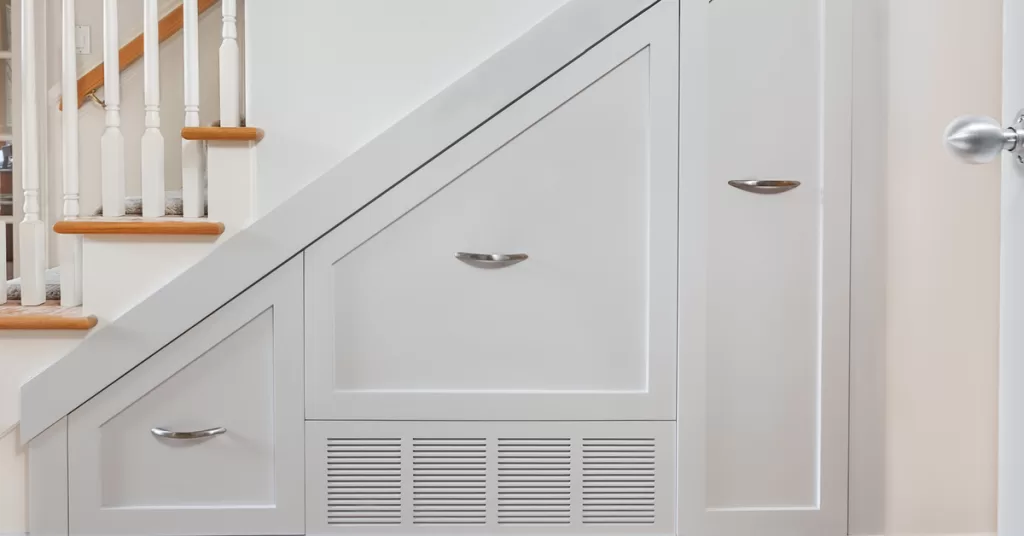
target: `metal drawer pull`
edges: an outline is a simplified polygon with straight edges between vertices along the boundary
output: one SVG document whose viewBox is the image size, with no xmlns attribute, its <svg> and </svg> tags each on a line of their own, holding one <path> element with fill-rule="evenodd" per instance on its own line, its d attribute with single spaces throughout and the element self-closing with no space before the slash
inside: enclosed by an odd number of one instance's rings
<svg viewBox="0 0 1024 536">
<path fill-rule="evenodd" d="M 766 195 L 782 193 L 796 188 L 801 185 L 801 181 L 785 180 L 732 180 L 727 183 L 734 187 L 747 192 Z"/>
<path fill-rule="evenodd" d="M 458 252 L 455 256 L 457 259 L 469 265 L 482 268 L 501 268 L 511 266 L 519 263 L 528 259 L 528 254 L 482 254 L 476 253 Z"/>
<path fill-rule="evenodd" d="M 226 428 L 222 427 L 208 429 L 188 432 L 175 432 L 160 428 L 155 428 L 151 429 L 151 433 L 155 436 L 162 438 L 180 440 L 190 440 L 207 438 L 212 437 L 226 433 Z"/>
</svg>

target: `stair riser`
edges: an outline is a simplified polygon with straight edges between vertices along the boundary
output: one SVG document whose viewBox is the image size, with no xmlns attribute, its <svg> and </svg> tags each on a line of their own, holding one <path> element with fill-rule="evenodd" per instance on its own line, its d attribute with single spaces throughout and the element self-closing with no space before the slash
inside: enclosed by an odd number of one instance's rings
<svg viewBox="0 0 1024 536">
<path fill-rule="evenodd" d="M 215 247 L 218 237 L 140 236 L 103 236 L 91 235 L 84 238 L 83 307 L 85 314 L 96 315 L 103 324 L 114 320 L 196 263 Z"/>
</svg>

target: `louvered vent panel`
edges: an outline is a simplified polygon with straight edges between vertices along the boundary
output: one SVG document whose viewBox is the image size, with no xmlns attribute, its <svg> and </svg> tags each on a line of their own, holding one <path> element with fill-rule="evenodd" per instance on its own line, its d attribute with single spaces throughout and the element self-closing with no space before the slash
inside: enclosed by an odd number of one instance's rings
<svg viewBox="0 0 1024 536">
<path fill-rule="evenodd" d="M 327 525 L 399 525 L 401 521 L 402 499 L 402 441 L 398 438 L 327 438 Z"/>
<path fill-rule="evenodd" d="M 646 525 L 655 523 L 656 470 L 656 443 L 654 439 L 631 438 L 583 438 L 583 507 L 582 520 L 584 524 L 627 525 Z"/>
<path fill-rule="evenodd" d="M 312 480 L 307 503 L 310 512 L 306 528 L 309 533 L 348 536 L 449 536 L 461 532 L 511 536 L 539 533 L 554 535 L 656 536 L 673 533 L 675 496 L 674 422 L 441 422 L 307 421 L 307 478 Z"/>
<path fill-rule="evenodd" d="M 414 438 L 413 443 L 412 463 L 413 471 L 413 525 L 485 525 L 487 518 L 487 441 L 483 438 Z"/>
<path fill-rule="evenodd" d="M 572 444 L 570 438 L 499 438 L 498 443 L 498 523 L 502 525 L 568 525 L 571 520 L 571 472 Z"/>
</svg>

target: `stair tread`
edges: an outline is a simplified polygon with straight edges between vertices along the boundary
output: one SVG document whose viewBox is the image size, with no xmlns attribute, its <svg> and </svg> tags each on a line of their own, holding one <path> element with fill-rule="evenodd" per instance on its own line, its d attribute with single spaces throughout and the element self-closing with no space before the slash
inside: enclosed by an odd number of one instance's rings
<svg viewBox="0 0 1024 536">
<path fill-rule="evenodd" d="M 126 235 L 221 235 L 224 231 L 224 224 L 205 218 L 187 218 L 171 216 L 152 218 L 132 216 L 123 217 L 90 217 L 59 221 L 54 226 L 54 231 L 59 234 L 103 234 Z"/>
<path fill-rule="evenodd" d="M 263 139 L 264 135 L 264 131 L 260 128 L 248 127 L 223 127 L 211 126 L 209 127 L 186 127 L 182 128 L 181 135 L 183 139 L 190 140 L 219 141 L 244 141 L 257 142 Z"/>
<path fill-rule="evenodd" d="M 43 305 L 35 306 L 23 306 L 18 302 L 9 303 L 0 305 L 0 330 L 87 330 L 93 328 L 97 323 L 97 317 L 90 315 L 84 315 L 81 307 L 62 307 L 58 301 L 46 301 Z"/>
</svg>

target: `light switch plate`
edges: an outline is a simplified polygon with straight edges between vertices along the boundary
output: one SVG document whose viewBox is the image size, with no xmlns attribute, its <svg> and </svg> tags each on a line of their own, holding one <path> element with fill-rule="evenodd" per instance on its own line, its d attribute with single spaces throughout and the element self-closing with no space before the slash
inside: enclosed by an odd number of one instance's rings
<svg viewBox="0 0 1024 536">
<path fill-rule="evenodd" d="M 75 40 L 76 54 L 81 55 L 86 55 L 91 54 L 91 45 L 90 26 L 86 25 L 75 25 Z"/>
</svg>

